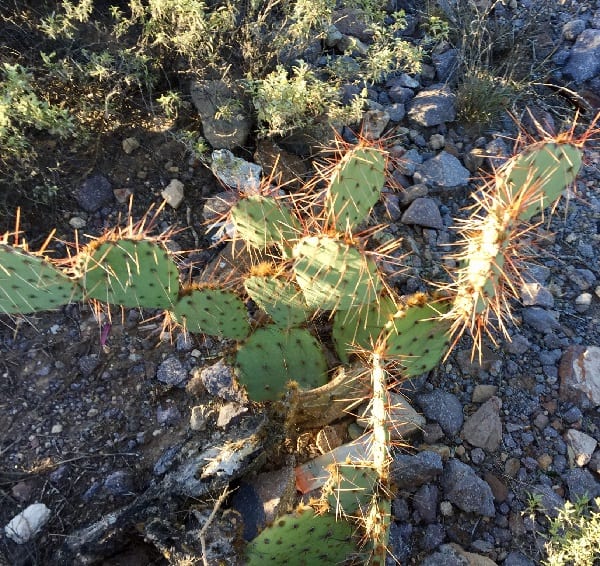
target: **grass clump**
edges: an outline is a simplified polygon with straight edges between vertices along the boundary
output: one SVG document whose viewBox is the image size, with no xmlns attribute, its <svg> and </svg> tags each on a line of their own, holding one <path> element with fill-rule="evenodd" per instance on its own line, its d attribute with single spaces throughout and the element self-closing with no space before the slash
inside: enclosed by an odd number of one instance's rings
<svg viewBox="0 0 600 566">
<path fill-rule="evenodd" d="M 457 94 L 457 112 L 459 120 L 471 124 L 489 124 L 494 122 L 505 109 L 509 108 L 516 92 L 515 88 L 510 81 L 494 75 L 488 71 L 482 69 L 471 72 L 465 75 L 458 87 Z"/>
<path fill-rule="evenodd" d="M 596 498 L 593 504 L 588 497 L 577 498 L 575 503 L 568 502 L 560 509 L 557 517 L 550 520 L 548 539 L 545 545 L 547 557 L 542 563 L 546 566 L 588 566 L 599 563 L 600 557 L 600 498 Z"/>
</svg>

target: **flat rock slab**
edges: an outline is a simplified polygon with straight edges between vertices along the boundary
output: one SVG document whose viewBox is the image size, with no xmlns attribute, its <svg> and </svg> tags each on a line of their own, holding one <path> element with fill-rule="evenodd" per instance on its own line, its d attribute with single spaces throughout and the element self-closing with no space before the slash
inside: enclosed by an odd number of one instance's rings
<svg viewBox="0 0 600 566">
<path fill-rule="evenodd" d="M 501 400 L 498 397 L 494 396 L 488 400 L 473 414 L 466 421 L 462 431 L 463 438 L 473 446 L 479 447 L 489 452 L 494 452 L 500 445 L 502 438 L 502 423 L 500 417 Z"/>
<path fill-rule="evenodd" d="M 408 110 L 408 115 L 411 120 L 424 127 L 431 127 L 439 125 L 446 122 L 451 122 L 455 120 L 456 116 L 455 102 L 456 98 L 455 94 L 448 88 L 444 85 L 438 84 L 430 87 L 419 92 L 411 101 Z"/>
<path fill-rule="evenodd" d="M 414 176 L 415 181 L 436 187 L 447 188 L 466 186 L 470 178 L 470 173 L 455 156 L 445 151 L 441 151 L 438 155 L 425 161 L 417 167 Z"/>
</svg>

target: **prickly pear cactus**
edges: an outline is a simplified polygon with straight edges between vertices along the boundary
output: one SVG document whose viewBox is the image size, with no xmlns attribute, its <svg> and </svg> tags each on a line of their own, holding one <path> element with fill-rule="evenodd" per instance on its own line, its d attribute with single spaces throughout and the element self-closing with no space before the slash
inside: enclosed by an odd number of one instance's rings
<svg viewBox="0 0 600 566">
<path fill-rule="evenodd" d="M 392 298 L 384 296 L 371 303 L 349 311 L 339 311 L 335 312 L 332 335 L 337 354 L 342 362 L 347 363 L 352 352 L 358 348 L 367 350 L 373 347 L 385 326 L 391 319 L 398 309 L 396 304 Z"/>
<path fill-rule="evenodd" d="M 449 346 L 451 321 L 440 318 L 450 310 L 449 302 L 426 303 L 420 304 L 423 298 L 419 297 L 417 303 L 408 306 L 398 312 L 389 324 L 389 331 L 386 337 L 385 357 L 389 359 L 398 359 L 403 367 L 402 373 L 404 377 L 411 377 L 420 375 L 434 368 L 441 361 Z"/>
<path fill-rule="evenodd" d="M 343 563 L 358 552 L 353 536 L 353 526 L 345 520 L 337 520 L 333 514 L 316 515 L 310 507 L 279 518 L 248 545 L 247 550 L 248 566 L 273 566 L 277 565 L 300 566 L 332 565 Z"/>
<path fill-rule="evenodd" d="M 263 249 L 275 244 L 279 245 L 284 252 L 287 247 L 286 243 L 297 238 L 301 228 L 299 220 L 275 198 L 258 195 L 252 195 L 237 202 L 231 210 L 231 218 L 238 236 L 249 245 L 256 248 Z"/>
<path fill-rule="evenodd" d="M 327 482 L 323 488 L 323 495 L 327 500 L 329 508 L 339 516 L 360 516 L 371 502 L 378 479 L 377 471 L 372 468 L 371 462 L 356 462 L 352 463 L 334 464 Z"/>
<path fill-rule="evenodd" d="M 324 385 L 327 381 L 327 365 L 324 353 L 319 343 L 307 330 L 298 328 L 282 329 L 271 325 L 255 331 L 239 348 L 236 359 L 239 370 L 239 381 L 245 386 L 251 399 L 257 401 L 277 400 L 285 392 L 288 382 L 296 382 L 301 389 L 312 389 Z"/>
<path fill-rule="evenodd" d="M 328 187 L 326 201 L 326 211 L 328 215 L 328 219 L 339 232 L 351 232 L 355 227 L 366 219 L 374 205 L 378 200 L 385 182 L 385 157 L 382 151 L 372 147 L 359 147 L 349 151 L 344 155 L 334 171 Z"/>
<path fill-rule="evenodd" d="M 249 296 L 256 302 L 258 306 L 268 314 L 276 325 L 283 328 L 288 328 L 304 324 L 310 317 L 312 312 L 308 307 L 300 290 L 293 282 L 282 277 L 270 276 L 251 276 L 243 282 Z"/>
<path fill-rule="evenodd" d="M 94 299 L 106 303 L 129 307 L 156 309 L 169 309 L 174 305 L 177 299 L 179 287 L 179 273 L 176 265 L 167 251 L 159 243 L 147 240 L 119 239 L 115 241 L 107 241 L 92 245 L 81 252 L 76 258 L 76 266 L 81 274 L 79 282 L 84 290 L 85 299 Z"/>
<path fill-rule="evenodd" d="M 234 292 L 220 289 L 204 288 L 192 288 L 184 291 L 171 312 L 172 319 L 186 328 L 187 331 L 194 333 L 202 333 L 237 340 L 242 340 L 250 333 L 250 325 L 248 319 L 248 314 L 244 303 Z"/>
<path fill-rule="evenodd" d="M 574 182 L 582 163 L 582 151 L 574 145 L 568 143 L 546 142 L 541 142 L 532 145 L 510 159 L 496 174 L 496 185 L 499 199 L 504 208 L 513 204 L 520 194 L 526 194 L 528 201 L 518 215 L 519 220 L 526 221 L 558 199 L 567 186 Z"/>
<path fill-rule="evenodd" d="M 328 236 L 314 236 L 304 238 L 298 242 L 293 251 L 295 261 L 293 267 L 297 282 L 304 294 L 307 305 L 311 308 L 326 310 L 348 310 L 375 301 L 384 286 L 376 267 L 375 263 L 354 247 L 344 242 Z"/>
<path fill-rule="evenodd" d="M 81 298 L 81 293 L 76 286 L 75 282 L 56 268 L 45 258 L 5 244 L 0 244 L 0 313 L 7 314 L 18 313 L 25 314 L 38 311 L 54 309 Z"/>
</svg>

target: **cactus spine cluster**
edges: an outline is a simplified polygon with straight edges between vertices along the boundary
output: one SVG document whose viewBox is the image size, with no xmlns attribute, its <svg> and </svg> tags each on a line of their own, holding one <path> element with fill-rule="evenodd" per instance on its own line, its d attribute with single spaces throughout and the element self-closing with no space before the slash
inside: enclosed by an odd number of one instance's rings
<svg viewBox="0 0 600 566">
<path fill-rule="evenodd" d="M 290 407 L 302 414 L 302 390 L 308 405 L 324 408 L 328 400 L 347 394 L 355 377 L 336 381 L 335 390 L 328 391 L 328 361 L 312 324 L 324 315 L 333 321 L 331 338 L 341 364 L 348 364 L 356 351 L 370 352 L 366 372 L 370 377 L 370 452 L 365 459 L 336 463 L 318 506 L 322 514 L 316 515 L 311 509 L 281 518 L 266 530 L 248 547 L 249 564 L 273 564 L 336 563 L 356 553 L 353 520 L 358 522 L 370 564 L 385 565 L 390 520 L 388 362 L 404 378 L 422 374 L 436 366 L 466 329 L 473 335 L 476 349 L 494 323 L 502 330 L 510 315 L 509 298 L 515 295 L 519 283 L 520 237 L 532 228 L 532 218 L 549 207 L 575 178 L 583 158 L 578 142 L 551 140 L 534 144 L 509 159 L 484 188 L 460 232 L 462 251 L 452 257 L 460 263 L 436 296 L 398 297 L 378 268 L 377 256 L 356 233 L 368 218 L 384 187 L 388 165 L 384 150 L 362 143 L 346 152 L 325 177 L 325 194 L 303 195 L 304 209 L 324 211 L 307 219 L 300 217 L 301 202 L 257 194 L 241 198 L 230 212 L 230 222 L 249 249 L 270 257 L 267 272 L 250 273 L 239 286 L 226 289 L 181 284 L 176 263 L 160 238 L 152 238 L 144 231 L 124 234 L 117 230 L 79 250 L 65 269 L 41 253 L 33 253 L 21 246 L 10 246 L 8 234 L 0 239 L 0 312 L 12 315 L 56 308 L 71 301 L 88 300 L 126 307 L 165 310 L 169 319 L 190 331 L 214 335 L 239 342 L 233 360 L 249 396 L 256 401 L 282 400 L 290 385 Z M 266 323 L 251 322 L 247 305 L 250 300 L 263 311 Z"/>
</svg>

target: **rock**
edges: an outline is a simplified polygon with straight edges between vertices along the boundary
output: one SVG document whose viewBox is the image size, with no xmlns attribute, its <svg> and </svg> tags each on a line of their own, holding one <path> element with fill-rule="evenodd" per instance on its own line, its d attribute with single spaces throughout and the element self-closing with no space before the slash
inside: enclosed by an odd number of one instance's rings
<svg viewBox="0 0 600 566">
<path fill-rule="evenodd" d="M 437 453 L 430 451 L 423 451 L 413 456 L 402 454 L 398 454 L 393 460 L 390 473 L 394 482 L 398 487 L 403 488 L 417 487 L 431 481 L 443 472 L 442 458 Z"/>
<path fill-rule="evenodd" d="M 63 429 L 63 425 L 59 423 L 56 424 L 51 427 L 51 434 L 58 434 L 62 433 Z"/>
<path fill-rule="evenodd" d="M 271 140 L 259 140 L 254 155 L 255 162 L 262 167 L 264 175 L 269 177 L 272 176 L 279 183 L 278 177 L 281 175 L 281 184 L 295 183 L 300 179 L 305 179 L 310 170 L 305 160 L 287 151 L 275 143 Z"/>
<path fill-rule="evenodd" d="M 231 424 L 234 419 L 244 413 L 248 411 L 247 407 L 235 402 L 229 402 L 222 406 L 219 411 L 216 423 L 217 427 L 224 428 Z"/>
<path fill-rule="evenodd" d="M 598 476 L 600 476 L 600 450 L 597 450 L 593 455 L 588 464 L 588 468 Z"/>
<path fill-rule="evenodd" d="M 570 346 L 562 357 L 559 367 L 560 387 L 559 394 L 561 400 L 575 403 L 584 409 L 600 406 L 600 346 Z"/>
<path fill-rule="evenodd" d="M 502 562 L 503 566 L 535 566 L 534 562 L 533 562 L 519 551 L 511 551 L 506 557 L 503 563 Z"/>
<path fill-rule="evenodd" d="M 495 502 L 500 503 L 504 502 L 508 498 L 509 492 L 508 488 L 504 482 L 494 474 L 487 472 L 484 476 L 484 480 L 490 487 L 492 491 L 494 498 Z"/>
<path fill-rule="evenodd" d="M 412 202 L 418 198 L 425 197 L 428 193 L 428 189 L 427 185 L 423 184 L 416 184 L 410 186 L 405 189 L 400 193 L 399 202 L 404 206 L 408 205 Z"/>
<path fill-rule="evenodd" d="M 210 394 L 228 401 L 235 401 L 239 402 L 243 400 L 243 396 L 237 386 L 233 368 L 222 359 L 212 365 L 202 369 L 199 372 L 200 378 L 203 385 Z M 195 374 L 199 370 L 194 370 Z"/>
<path fill-rule="evenodd" d="M 514 355 L 519 356 L 523 355 L 531 347 L 531 343 L 529 341 L 524 335 L 520 334 L 516 334 L 511 337 L 511 340 L 505 343 L 505 347 L 506 351 Z"/>
<path fill-rule="evenodd" d="M 445 498 L 457 507 L 463 511 L 489 517 L 495 516 L 494 497 L 490 487 L 486 482 L 478 477 L 472 468 L 454 458 L 449 460 L 445 467 L 441 482 L 444 492 Z"/>
<path fill-rule="evenodd" d="M 525 306 L 537 306 L 547 308 L 552 308 L 554 305 L 554 299 L 550 291 L 538 283 L 536 282 L 524 282 L 521 286 L 520 292 L 522 304 Z"/>
<path fill-rule="evenodd" d="M 184 184 L 180 181 L 176 179 L 172 179 L 165 189 L 161 193 L 162 198 L 173 208 L 176 209 L 180 206 L 184 198 Z"/>
<path fill-rule="evenodd" d="M 588 311 L 591 306 L 592 302 L 592 297 L 591 293 L 582 293 L 576 297 L 575 302 L 575 310 L 580 313 L 584 313 L 584 312 Z"/>
<path fill-rule="evenodd" d="M 94 354 L 86 355 L 80 357 L 77 363 L 79 368 L 82 373 L 84 377 L 90 377 L 99 366 L 101 362 L 98 356 Z"/>
<path fill-rule="evenodd" d="M 496 566 L 496 562 L 484 556 L 474 553 L 466 551 L 455 543 L 441 545 L 437 551 L 424 559 L 419 566 Z"/>
<path fill-rule="evenodd" d="M 382 110 L 370 110 L 363 113 L 362 128 L 361 134 L 368 140 L 378 140 L 382 135 L 390 120 L 390 115 L 386 112 Z"/>
<path fill-rule="evenodd" d="M 456 97 L 449 88 L 442 84 L 438 84 L 422 90 L 411 100 L 408 110 L 408 115 L 411 120 L 424 127 L 430 127 L 454 121 L 456 117 L 455 101 Z"/>
<path fill-rule="evenodd" d="M 436 80 L 443 82 L 447 81 L 455 71 L 457 62 L 458 53 L 459 53 L 457 49 L 448 49 L 447 51 L 438 54 L 434 53 L 432 56 L 432 60 L 436 73 Z"/>
<path fill-rule="evenodd" d="M 38 533 L 49 520 L 51 513 L 47 506 L 42 503 L 34 503 L 26 508 L 12 519 L 4 528 L 6 536 L 18 544 L 23 544 L 35 537 Z"/>
<path fill-rule="evenodd" d="M 105 479 L 102 486 L 107 493 L 111 495 L 118 496 L 134 495 L 134 483 L 132 474 L 128 471 L 120 470 L 112 473 Z"/>
<path fill-rule="evenodd" d="M 557 517 L 560 509 L 564 507 L 564 500 L 549 486 L 541 484 L 537 484 L 532 487 L 531 492 L 534 496 L 539 496 L 539 508 L 548 516 L 552 518 Z"/>
<path fill-rule="evenodd" d="M 140 143 L 137 139 L 133 137 L 125 138 L 122 142 L 122 148 L 124 152 L 128 155 L 140 147 Z"/>
<path fill-rule="evenodd" d="M 439 389 L 429 393 L 421 394 L 416 397 L 416 401 L 422 409 L 423 413 L 427 419 L 432 420 L 440 424 L 446 436 L 451 437 L 455 436 L 461 429 L 464 420 L 462 406 L 458 398 L 452 394 Z"/>
<path fill-rule="evenodd" d="M 69 220 L 69 224 L 72 228 L 76 229 L 80 229 L 84 228 L 87 224 L 86 220 L 78 216 L 74 216 Z"/>
<path fill-rule="evenodd" d="M 390 98 L 393 102 L 402 104 L 404 105 L 414 98 L 415 94 L 413 90 L 409 88 L 404 87 L 398 84 L 393 84 L 389 86 L 387 91 Z"/>
<path fill-rule="evenodd" d="M 565 23 L 562 28 L 562 35 L 565 40 L 570 41 L 575 41 L 580 34 L 585 30 L 586 26 L 585 21 L 581 19 L 574 19 Z"/>
<path fill-rule="evenodd" d="M 432 150 L 436 151 L 440 150 L 444 148 L 446 142 L 445 140 L 445 136 L 441 134 L 432 134 L 429 139 L 429 145 Z"/>
<path fill-rule="evenodd" d="M 548 334 L 555 330 L 560 329 L 560 325 L 554 312 L 545 310 L 545 309 L 538 307 L 528 307 L 523 309 L 523 321 L 537 331 L 546 334 Z"/>
<path fill-rule="evenodd" d="M 439 490 L 435 485 L 429 484 L 424 484 L 418 489 L 413 498 L 413 507 L 419 514 L 424 522 L 428 524 L 434 523 L 437 519 L 437 507 L 439 500 Z"/>
<path fill-rule="evenodd" d="M 488 384 L 478 384 L 474 387 L 471 399 L 473 403 L 484 403 L 498 392 L 498 387 L 494 385 Z"/>
<path fill-rule="evenodd" d="M 87 212 L 92 213 L 109 204 L 113 201 L 114 197 L 111 184 L 105 176 L 101 175 L 94 175 L 86 179 L 80 188 L 77 199 L 80 207 Z"/>
<path fill-rule="evenodd" d="M 169 405 L 166 409 L 159 405 L 156 410 L 157 418 L 157 423 L 161 425 L 168 426 L 172 426 L 177 424 L 181 419 L 181 414 L 177 407 L 173 405 Z"/>
<path fill-rule="evenodd" d="M 397 171 L 404 175 L 412 176 L 415 172 L 418 165 L 422 164 L 423 158 L 419 151 L 415 148 L 412 148 L 405 152 L 401 146 L 397 146 L 398 150 L 397 150 L 400 155 L 398 158 L 394 159 L 394 163 Z"/>
<path fill-rule="evenodd" d="M 394 102 L 391 104 L 389 104 L 384 107 L 385 112 L 389 115 L 390 121 L 394 122 L 398 122 L 402 121 L 406 114 L 406 110 L 404 104 L 398 102 Z"/>
<path fill-rule="evenodd" d="M 280 515 L 286 513 L 292 510 L 296 493 L 295 484 L 295 475 L 293 467 L 287 466 L 271 472 L 263 472 L 250 482 L 254 488 L 262 505 L 264 515 L 267 523 L 274 521 Z"/>
<path fill-rule="evenodd" d="M 428 524 L 423 533 L 420 543 L 421 548 L 426 551 L 432 551 L 443 543 L 446 537 L 446 531 L 443 525 L 439 523 L 432 524 Z"/>
<path fill-rule="evenodd" d="M 598 443 L 594 438 L 578 430 L 570 429 L 565 434 L 565 441 L 567 445 L 567 450 L 570 466 L 578 466 L 583 467 L 590 461 Z"/>
<path fill-rule="evenodd" d="M 567 77 L 579 83 L 589 80 L 597 76 L 600 71 L 600 29 L 585 29 L 577 38 L 576 42 L 571 50 L 569 59 L 563 70 L 563 74 Z"/>
<path fill-rule="evenodd" d="M 232 188 L 240 192 L 249 193 L 255 193 L 259 190 L 262 168 L 258 165 L 237 157 L 232 154 L 229 150 L 222 149 L 213 151 L 212 156 L 211 170 L 216 177 L 222 182 Z"/>
<path fill-rule="evenodd" d="M 502 439 L 502 424 L 499 413 L 502 403 L 498 397 L 494 396 L 488 400 L 473 414 L 466 421 L 462 430 L 462 435 L 472 446 L 476 446 L 484 449 L 489 452 L 494 452 L 499 446 Z"/>
<path fill-rule="evenodd" d="M 405 439 L 421 429 L 425 424 L 425 418 L 414 410 L 406 398 L 402 395 L 392 392 L 389 394 L 390 404 L 389 408 L 390 436 L 391 440 L 400 440 Z M 362 427 L 366 428 L 369 422 L 367 412 L 369 407 L 365 407 L 363 411 L 359 411 L 359 417 L 356 422 Z"/>
<path fill-rule="evenodd" d="M 445 151 L 441 151 L 438 155 L 425 161 L 417 167 L 414 176 L 415 181 L 437 187 L 444 188 L 453 188 L 467 185 L 470 177 L 470 173 L 460 162 L 455 156 Z"/>
<path fill-rule="evenodd" d="M 199 406 L 193 406 L 190 417 L 190 426 L 191 430 L 198 431 L 206 430 L 207 426 L 207 417 L 205 408 L 204 404 Z"/>
<path fill-rule="evenodd" d="M 252 123 L 242 89 L 234 85 L 229 85 L 221 80 L 194 81 L 190 92 L 192 100 L 200 116 L 202 123 L 203 135 L 214 149 L 231 149 L 245 145 L 252 126 Z M 223 114 L 223 109 L 227 109 L 229 111 Z"/>
<path fill-rule="evenodd" d="M 183 366 L 179 359 L 173 357 L 169 357 L 162 362 L 158 368 L 156 376 L 159 381 L 179 387 L 184 386 L 188 376 L 188 372 Z"/>
<path fill-rule="evenodd" d="M 404 213 L 401 218 L 401 222 L 405 224 L 422 226 L 439 230 L 443 229 L 443 222 L 437 203 L 431 199 L 427 198 L 416 198 Z"/>
<path fill-rule="evenodd" d="M 342 440 L 337 433 L 336 429 L 334 427 L 327 425 L 320 430 L 317 434 L 315 441 L 316 446 L 322 454 L 329 452 L 342 445 Z"/>
<path fill-rule="evenodd" d="M 600 484 L 588 470 L 580 468 L 576 468 L 565 472 L 562 476 L 567 485 L 569 494 L 569 500 L 574 504 L 579 498 L 586 497 L 591 500 L 592 500 L 600 496 Z"/>
<path fill-rule="evenodd" d="M 368 24 L 368 16 L 363 10 L 356 8 L 344 8 L 334 12 L 332 22 L 341 34 L 355 38 L 363 42 L 371 42 L 374 33 Z"/>
</svg>

